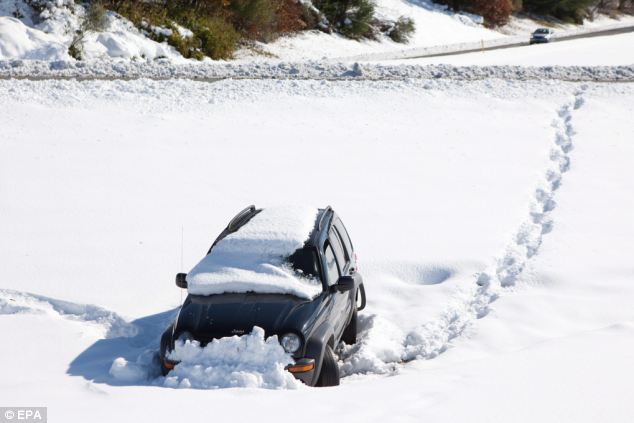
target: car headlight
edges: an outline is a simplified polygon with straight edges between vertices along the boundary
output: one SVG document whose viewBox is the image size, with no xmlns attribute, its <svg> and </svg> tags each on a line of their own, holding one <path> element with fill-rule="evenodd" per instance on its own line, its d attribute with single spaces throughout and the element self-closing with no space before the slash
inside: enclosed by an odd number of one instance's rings
<svg viewBox="0 0 634 423">
<path fill-rule="evenodd" d="M 194 339 L 193 335 L 189 332 L 185 331 L 186 332 L 182 332 L 178 337 L 177 340 L 183 342 L 183 343 L 187 341 L 193 342 L 194 340 Z"/>
<path fill-rule="evenodd" d="M 301 345 L 301 340 L 299 336 L 293 333 L 289 333 L 282 336 L 280 340 L 281 345 L 286 352 L 291 354 L 296 352 L 300 349 Z"/>
</svg>

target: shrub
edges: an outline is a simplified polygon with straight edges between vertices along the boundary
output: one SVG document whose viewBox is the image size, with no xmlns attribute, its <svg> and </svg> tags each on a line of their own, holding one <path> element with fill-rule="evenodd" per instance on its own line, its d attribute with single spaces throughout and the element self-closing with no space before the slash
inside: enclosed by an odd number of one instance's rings
<svg viewBox="0 0 634 423">
<path fill-rule="evenodd" d="M 341 28 L 341 33 L 350 38 L 356 39 L 364 37 L 370 37 L 372 34 L 371 22 L 374 17 L 375 7 L 373 2 L 369 0 L 354 0 L 351 2 L 356 4 L 349 10 Z"/>
<path fill-rule="evenodd" d="M 415 26 L 414 21 L 410 18 L 401 16 L 394 24 L 392 28 L 386 34 L 394 41 L 400 43 L 407 43 L 409 39 L 415 30 Z"/>
<path fill-rule="evenodd" d="M 515 7 L 521 9 L 523 0 L 435 0 L 436 2 L 450 6 L 455 11 L 466 11 L 480 15 L 484 18 L 486 25 L 491 27 L 495 26 L 504 25 L 508 20 Z"/>
<path fill-rule="evenodd" d="M 590 6 L 595 3 L 595 0 L 524 0 L 523 2 L 525 10 L 541 14 L 550 15 L 566 21 L 581 23 L 586 15 L 586 9 Z"/>
<path fill-rule="evenodd" d="M 227 59 L 231 58 L 237 46 L 240 36 L 233 26 L 222 19 L 217 17 L 212 17 L 204 20 L 204 22 L 193 27 L 190 27 L 200 42 L 200 49 L 204 54 L 214 60 Z"/>
<path fill-rule="evenodd" d="M 70 56 L 78 60 L 81 60 L 83 55 L 83 41 L 88 32 L 96 32 L 103 31 L 107 28 L 108 22 L 106 10 L 100 2 L 96 1 L 92 1 L 86 8 L 85 13 L 81 20 L 79 29 L 77 30 L 69 47 L 68 52 Z"/>
<path fill-rule="evenodd" d="M 523 0 L 512 0 L 511 2 L 513 12 L 520 11 L 523 9 Z"/>
<path fill-rule="evenodd" d="M 142 23 L 145 21 L 154 25 L 162 25 L 168 22 L 168 8 L 154 2 L 123 0 L 102 0 L 103 5 L 125 17 L 138 27 L 142 27 Z"/>
<path fill-rule="evenodd" d="M 313 3 L 324 15 L 333 29 L 338 32 L 352 39 L 359 39 L 365 37 L 372 37 L 373 33 L 371 24 L 374 18 L 375 6 L 371 0 L 318 0 Z"/>
<path fill-rule="evenodd" d="M 100 2 L 96 1 L 92 1 L 87 7 L 86 12 L 81 24 L 84 31 L 104 31 L 107 27 L 108 23 L 108 19 L 106 14 L 106 10 Z"/>
<path fill-rule="evenodd" d="M 485 25 L 491 27 L 503 25 L 507 23 L 512 12 L 512 5 L 510 0 L 474 0 L 471 9 L 474 13 L 481 15 L 485 21 Z"/>
<path fill-rule="evenodd" d="M 276 6 L 273 0 L 233 0 L 230 5 L 233 15 L 233 19 L 235 29 L 241 32 L 248 38 L 253 38 L 261 40 L 270 40 L 276 29 Z"/>
<path fill-rule="evenodd" d="M 196 36 L 186 37 L 182 36 L 175 25 L 170 25 L 171 33 L 166 39 L 167 43 L 173 46 L 184 58 L 192 58 L 200 60 L 204 58 L 204 55 L 200 48 L 200 42 Z"/>
<path fill-rule="evenodd" d="M 317 23 L 313 21 L 315 16 L 307 12 L 309 8 L 301 3 L 301 2 L 293 0 L 283 0 L 278 1 L 277 10 L 276 32 L 281 34 L 299 31 L 308 28 L 313 28 Z"/>
</svg>

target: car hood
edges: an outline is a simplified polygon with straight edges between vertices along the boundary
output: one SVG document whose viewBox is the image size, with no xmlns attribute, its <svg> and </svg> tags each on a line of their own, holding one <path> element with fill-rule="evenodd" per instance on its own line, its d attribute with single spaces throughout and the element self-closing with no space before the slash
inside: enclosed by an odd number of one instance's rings
<svg viewBox="0 0 634 423">
<path fill-rule="evenodd" d="M 312 324 L 322 301 L 320 296 L 310 302 L 291 295 L 263 294 L 246 293 L 248 294 L 226 294 L 207 296 L 188 296 L 182 307 L 176 322 L 174 333 L 176 338 L 185 331 L 191 333 L 193 338 L 205 343 L 218 338 L 249 333 L 255 325 L 264 329 L 266 336 L 285 333 L 291 331 L 304 334 Z"/>
</svg>

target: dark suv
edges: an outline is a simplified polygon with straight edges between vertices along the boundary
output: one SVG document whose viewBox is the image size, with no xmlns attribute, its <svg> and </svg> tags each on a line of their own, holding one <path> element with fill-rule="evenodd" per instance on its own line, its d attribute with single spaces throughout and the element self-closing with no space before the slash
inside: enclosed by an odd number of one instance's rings
<svg viewBox="0 0 634 423">
<path fill-rule="evenodd" d="M 174 347 L 176 339 L 194 339 L 204 345 L 214 339 L 247 333 L 255 326 L 263 328 L 266 336 L 277 335 L 283 348 L 293 356 L 295 363 L 286 369 L 308 386 L 333 386 L 339 384 L 339 371 L 334 350 L 340 341 L 354 345 L 357 337 L 357 312 L 365 307 L 365 292 L 361 275 L 357 271 L 356 256 L 348 234 L 342 222 L 330 206 L 318 211 L 312 232 L 302 247 L 286 258 L 287 263 L 297 271 L 321 281 L 322 292 L 310 301 L 290 294 L 242 293 L 227 293 L 204 296 L 189 294 L 183 304 L 177 317 L 162 335 L 160 346 L 160 358 L 163 375 L 167 374 L 177 363 L 170 360 L 167 355 Z M 238 213 L 213 243 L 207 254 L 211 253 L 217 243 L 230 234 L 236 232 L 262 210 L 251 206 Z M 177 286 L 187 288 L 186 274 L 180 273 L 175 277 Z"/>
</svg>

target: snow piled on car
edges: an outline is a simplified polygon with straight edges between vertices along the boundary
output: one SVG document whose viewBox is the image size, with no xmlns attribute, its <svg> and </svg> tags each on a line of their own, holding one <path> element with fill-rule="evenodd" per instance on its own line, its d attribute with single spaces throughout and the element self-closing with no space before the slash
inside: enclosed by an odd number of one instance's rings
<svg viewBox="0 0 634 423">
<path fill-rule="evenodd" d="M 196 340 L 181 340 L 176 343 L 175 348 L 168 357 L 179 363 L 165 377 L 159 376 L 156 364 L 150 351 L 143 353 L 134 361 L 129 361 L 122 357 L 118 357 L 113 361 L 109 371 L 110 376 L 120 384 L 148 384 L 173 388 L 214 389 L 240 387 L 274 389 L 296 389 L 302 386 L 301 382 L 284 368 L 294 362 L 291 355 L 285 352 L 279 343 L 276 335 L 265 339 L 264 329 L 255 326 L 251 333 L 240 336 L 235 336 L 216 339 L 203 347 Z"/>
<path fill-rule="evenodd" d="M 227 293 L 243 293 L 250 292 L 276 294 L 289 294 L 310 300 L 314 298 L 322 292 L 322 286 L 319 280 L 301 275 L 289 265 L 287 258 L 304 245 L 313 229 L 318 212 L 317 208 L 296 206 L 298 207 L 279 207 L 265 208 L 237 231 L 225 237 L 187 274 L 188 290 L 191 295 L 209 295 Z"/>
</svg>

